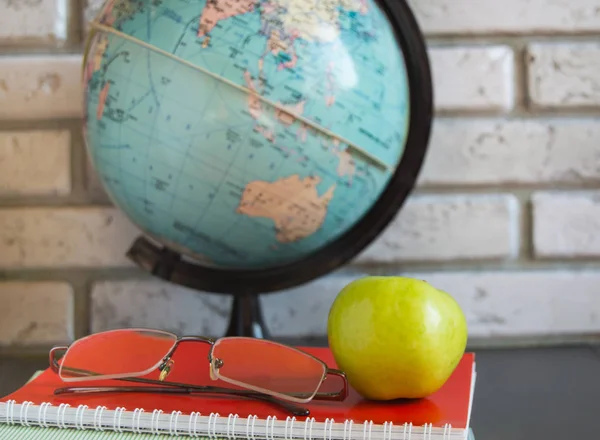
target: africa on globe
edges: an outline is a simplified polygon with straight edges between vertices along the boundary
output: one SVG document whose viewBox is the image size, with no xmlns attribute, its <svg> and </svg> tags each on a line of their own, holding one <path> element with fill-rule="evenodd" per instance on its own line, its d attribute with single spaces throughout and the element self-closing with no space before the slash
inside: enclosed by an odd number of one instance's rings
<svg viewBox="0 0 600 440">
<path fill-rule="evenodd" d="M 404 57 L 388 18 L 374 0 L 108 0 L 92 24 L 84 63 L 85 109 L 84 135 L 91 161 L 112 201 L 148 236 L 211 267 L 261 269 L 299 261 L 346 233 L 368 212 L 386 188 L 404 153 L 410 114 L 408 83 Z"/>
</svg>

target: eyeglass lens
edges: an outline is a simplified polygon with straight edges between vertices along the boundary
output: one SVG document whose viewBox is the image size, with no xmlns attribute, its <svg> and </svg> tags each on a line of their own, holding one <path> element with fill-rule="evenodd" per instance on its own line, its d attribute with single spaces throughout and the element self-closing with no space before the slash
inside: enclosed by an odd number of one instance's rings
<svg viewBox="0 0 600 440">
<path fill-rule="evenodd" d="M 212 366 L 214 373 L 219 379 L 232 384 L 277 396 L 300 402 L 307 402 L 316 394 L 325 375 L 326 369 L 323 363 L 308 354 L 290 347 L 266 340 L 238 337 L 231 337 L 218 340 L 212 350 L 213 361 Z"/>
<path fill-rule="evenodd" d="M 157 368 L 162 359 L 172 348 L 176 342 L 177 336 L 168 332 L 149 330 L 124 329 L 103 332 L 91 335 L 76 341 L 70 346 L 60 362 L 59 375 L 63 381 L 68 382 L 95 379 L 109 379 L 142 376 Z"/>
</svg>

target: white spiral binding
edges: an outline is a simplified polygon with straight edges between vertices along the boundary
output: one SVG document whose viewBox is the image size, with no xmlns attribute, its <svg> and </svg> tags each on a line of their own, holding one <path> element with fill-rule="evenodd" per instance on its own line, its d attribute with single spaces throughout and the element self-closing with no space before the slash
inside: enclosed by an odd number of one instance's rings
<svg viewBox="0 0 600 440">
<path fill-rule="evenodd" d="M 255 425 L 257 418 L 257 416 L 255 415 L 253 416 L 252 417 L 251 432 L 251 436 L 252 440 L 255 440 Z"/>
<path fill-rule="evenodd" d="M 392 440 L 392 431 L 393 423 L 391 422 L 384 422 L 383 429 L 383 440 Z M 387 438 L 386 436 L 387 434 Z"/>
<path fill-rule="evenodd" d="M 313 440 L 312 432 L 315 419 L 313 418 L 315 417 L 308 417 L 305 419 L 304 434 L 304 440 Z M 308 437 L 307 434 L 307 428 L 308 430 Z"/>
<path fill-rule="evenodd" d="M 272 419 L 271 430 L 271 439 L 274 440 L 275 440 L 275 424 L 277 421 L 277 417 L 275 416 L 274 415 Z"/>
<path fill-rule="evenodd" d="M 52 406 L 51 403 L 43 402 L 40 407 L 40 411 L 39 415 L 40 425 L 46 428 L 50 427 L 49 426 L 47 422 L 47 418 L 46 414 L 49 407 Z"/>
<path fill-rule="evenodd" d="M 353 420 L 345 420 L 344 425 L 344 433 L 343 440 L 350 440 L 351 440 L 353 423 Z M 346 431 L 348 435 L 347 439 L 346 438 Z"/>
<path fill-rule="evenodd" d="M 217 439 L 218 434 L 217 433 L 217 425 L 220 415 L 219 413 L 215 413 L 214 415 L 213 422 L 213 438 L 216 439 Z"/>
<path fill-rule="evenodd" d="M 215 414 L 216 413 L 211 413 L 209 416 L 208 422 L 207 425 L 207 435 L 209 439 L 213 439 L 214 438 L 214 434 L 211 433 L 211 424 L 215 423 L 213 421 Z"/>
<path fill-rule="evenodd" d="M 323 440 L 333 440 L 332 437 L 332 428 L 334 423 L 334 419 L 330 418 L 326 418 L 324 423 L 323 436 Z M 326 436 L 329 435 L 329 438 Z"/>
<path fill-rule="evenodd" d="M 89 406 L 85 405 L 79 405 L 76 412 L 75 417 L 75 425 L 76 429 L 80 430 L 84 430 L 85 428 L 84 423 L 84 419 L 83 417 Z"/>
<path fill-rule="evenodd" d="M 125 432 L 122 426 L 122 418 L 123 412 L 127 409 L 124 407 L 117 407 L 115 411 L 113 427 L 117 432 L 121 433 Z"/>
<path fill-rule="evenodd" d="M 177 428 L 177 424 L 179 417 L 182 413 L 181 411 L 172 411 L 169 421 L 169 434 L 175 436 L 179 436 L 179 432 Z"/>
<path fill-rule="evenodd" d="M 230 413 L 228 417 L 226 429 L 226 437 L 229 439 L 233 438 L 232 437 L 230 431 L 230 429 L 233 429 L 233 432 L 235 432 L 235 420 L 232 425 L 232 419 L 234 419 L 235 415 Z"/>
<path fill-rule="evenodd" d="M 193 437 L 195 437 L 200 436 L 200 435 L 197 430 L 197 425 L 198 417 L 202 414 L 199 412 L 192 412 L 190 415 L 188 423 L 188 434 Z"/>
<path fill-rule="evenodd" d="M 450 423 L 436 428 L 431 422 L 418 426 L 408 423 L 394 426 L 389 420 L 376 425 L 372 420 L 362 420 L 362 433 L 357 435 L 353 431 L 354 421 L 349 419 L 336 423 L 333 417 L 318 421 L 313 417 L 306 417 L 302 422 L 291 416 L 279 420 L 275 414 L 260 420 L 257 415 L 247 415 L 244 429 L 239 415 L 234 413 L 223 416 L 215 412 L 203 416 L 199 411 L 184 415 L 180 410 L 164 414 L 159 408 L 147 413 L 142 407 L 129 411 L 123 407 L 109 410 L 104 406 L 90 408 L 86 405 L 71 406 L 65 402 L 55 406 L 47 402 L 37 405 L 29 401 L 18 404 L 14 399 L 0 404 L 0 422 L 11 425 L 20 424 L 26 426 L 56 427 L 62 429 L 90 430 L 101 431 L 109 430 L 145 434 L 198 437 L 206 437 L 211 440 L 304 440 L 464 440 L 467 436 L 467 429 L 453 429 Z"/>
<path fill-rule="evenodd" d="M 372 440 L 372 431 L 373 421 L 371 420 L 369 421 L 365 421 L 363 424 L 364 428 L 363 429 L 363 439 L 370 440 Z M 367 432 L 367 425 L 369 429 L 368 430 L 368 435 Z"/>
<path fill-rule="evenodd" d="M 103 412 L 108 408 L 105 406 L 97 406 L 94 412 L 93 422 L 93 426 L 94 430 L 100 431 L 104 431 L 104 429 L 102 425 L 102 416 Z"/>
<path fill-rule="evenodd" d="M 14 409 L 15 401 L 13 400 L 9 400 L 6 404 L 6 422 L 9 426 L 14 424 Z"/>
<path fill-rule="evenodd" d="M 144 411 L 144 409 L 140 408 L 136 408 L 134 411 L 132 418 L 132 431 L 135 433 L 141 433 L 140 425 L 141 421 L 141 416 Z M 137 427 L 136 424 L 136 418 L 137 420 Z"/>
<path fill-rule="evenodd" d="M 267 418 L 265 422 L 265 436 L 266 440 L 272 440 L 270 436 L 269 435 L 269 424 L 271 423 L 272 417 L 273 416 L 267 416 Z"/>
<path fill-rule="evenodd" d="M 452 432 L 452 425 L 450 424 L 446 424 L 444 427 L 443 440 L 449 440 Z"/>
<path fill-rule="evenodd" d="M 209 417 L 208 423 L 208 427 L 207 431 L 208 433 L 208 437 L 211 439 L 217 439 L 218 434 L 217 433 L 217 427 L 216 429 L 218 419 L 220 415 L 218 414 L 220 413 L 211 413 Z M 212 428 L 212 433 L 211 430 L 211 426 Z"/>
<path fill-rule="evenodd" d="M 265 429 L 266 439 L 269 440 L 275 440 L 275 432 L 274 434 L 275 427 L 275 423 L 278 417 L 274 416 L 268 416 L 265 423 Z M 269 429 L 269 423 L 270 425 L 270 432 Z"/>
<path fill-rule="evenodd" d="M 57 426 L 61 429 L 67 429 L 67 426 L 65 420 L 65 412 L 70 406 L 69 404 L 61 403 L 59 406 L 57 416 Z"/>
<path fill-rule="evenodd" d="M 21 407 L 20 416 L 21 423 L 25 426 L 31 426 L 31 422 L 29 420 L 28 413 L 29 409 L 33 403 L 34 402 L 28 401 L 23 402 L 23 403 Z"/>
<path fill-rule="evenodd" d="M 158 409 L 154 409 L 152 415 L 151 422 L 150 420 L 150 425 L 151 433 L 155 434 L 156 435 L 160 435 L 159 424 L 160 416 L 163 412 L 164 411 Z"/>
<path fill-rule="evenodd" d="M 284 430 L 284 440 L 292 439 L 293 431 L 293 424 L 295 421 L 295 417 L 292 417 L 288 416 L 286 418 Z"/>
</svg>

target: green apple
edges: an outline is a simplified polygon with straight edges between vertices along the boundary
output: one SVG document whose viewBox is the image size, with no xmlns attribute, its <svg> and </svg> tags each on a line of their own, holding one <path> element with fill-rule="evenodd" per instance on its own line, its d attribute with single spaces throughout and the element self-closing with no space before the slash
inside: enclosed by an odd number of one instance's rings
<svg viewBox="0 0 600 440">
<path fill-rule="evenodd" d="M 328 336 L 329 344 L 338 367 L 346 373 L 348 381 L 363 397 L 374 400 L 389 400 L 401 398 L 422 398 L 434 393 L 446 382 L 459 363 L 466 348 L 468 329 L 463 311 L 451 295 L 421 280 L 403 277 L 369 276 L 352 282 L 342 289 L 332 304 L 328 318 Z"/>
</svg>

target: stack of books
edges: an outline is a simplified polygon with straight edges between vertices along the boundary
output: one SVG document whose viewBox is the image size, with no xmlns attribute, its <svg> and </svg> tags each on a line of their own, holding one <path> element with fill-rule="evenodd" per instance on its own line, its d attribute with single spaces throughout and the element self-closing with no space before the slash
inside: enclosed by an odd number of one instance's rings
<svg viewBox="0 0 600 440">
<path fill-rule="evenodd" d="M 465 353 L 457 368 L 441 389 L 427 398 L 384 402 L 367 401 L 350 387 L 348 398 L 340 402 L 313 401 L 302 405 L 311 411 L 307 417 L 292 417 L 282 409 L 256 400 L 215 395 L 173 395 L 129 392 L 125 393 L 54 394 L 56 389 L 67 386 L 53 370 L 49 368 L 35 376 L 15 392 L 0 399 L 0 439 L 125 439 L 129 440 L 198 437 L 214 439 L 275 440 L 466 440 L 475 438 L 469 426 L 476 375 L 474 353 Z M 185 374 L 194 374 L 194 384 L 204 374 L 207 359 L 198 359 L 182 350 L 175 364 L 199 365 L 197 369 L 186 369 Z M 337 368 L 329 348 L 298 347 L 327 363 L 330 368 Z M 98 385 L 96 381 L 78 382 L 75 386 Z M 117 381 L 103 381 L 102 386 L 123 385 Z M 207 384 L 213 384 L 207 376 Z"/>
</svg>

